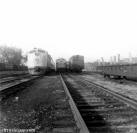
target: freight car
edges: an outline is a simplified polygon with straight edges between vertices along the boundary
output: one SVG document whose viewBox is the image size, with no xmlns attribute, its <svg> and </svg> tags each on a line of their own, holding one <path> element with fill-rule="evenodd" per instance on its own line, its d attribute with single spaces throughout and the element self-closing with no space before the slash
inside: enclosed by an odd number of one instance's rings
<svg viewBox="0 0 137 133">
<path fill-rule="evenodd" d="M 29 52 L 27 56 L 27 64 L 29 71 L 30 74 L 35 75 L 44 74 L 48 72 L 53 71 L 55 70 L 55 66 L 53 60 L 49 54 L 47 54 L 49 53 L 41 49 L 35 48 Z"/>
<path fill-rule="evenodd" d="M 79 55 L 76 55 L 72 56 L 69 60 L 69 67 L 70 71 L 75 72 L 81 72 L 84 68 L 84 56 Z"/>
<path fill-rule="evenodd" d="M 66 72 L 67 70 L 67 62 L 64 58 L 60 58 L 56 60 L 56 71 L 59 72 Z"/>
<path fill-rule="evenodd" d="M 109 77 L 120 78 L 133 79 L 137 79 L 137 64 L 116 64 L 114 65 L 109 65 L 101 66 L 97 66 L 97 71 L 101 72 L 104 76 L 105 77 Z"/>
</svg>

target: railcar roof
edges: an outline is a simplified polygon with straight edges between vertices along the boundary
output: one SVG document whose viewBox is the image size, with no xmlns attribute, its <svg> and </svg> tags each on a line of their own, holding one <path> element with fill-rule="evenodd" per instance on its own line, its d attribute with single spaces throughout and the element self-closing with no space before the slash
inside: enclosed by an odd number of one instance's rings
<svg viewBox="0 0 137 133">
<path fill-rule="evenodd" d="M 56 63 L 58 61 L 63 61 L 67 62 L 66 59 L 62 58 L 60 58 L 56 59 Z"/>
<path fill-rule="evenodd" d="M 37 52 L 46 53 L 46 51 L 38 48 L 35 48 L 28 53 L 31 53 Z"/>
</svg>

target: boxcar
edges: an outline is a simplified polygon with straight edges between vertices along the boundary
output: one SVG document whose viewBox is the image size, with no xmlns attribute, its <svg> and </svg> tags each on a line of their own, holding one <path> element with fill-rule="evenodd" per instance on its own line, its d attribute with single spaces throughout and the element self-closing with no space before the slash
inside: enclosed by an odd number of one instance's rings
<svg viewBox="0 0 137 133">
<path fill-rule="evenodd" d="M 105 77 L 108 76 L 108 77 L 112 76 L 120 78 L 126 78 L 133 79 L 137 79 L 137 64 L 119 64 L 115 65 L 102 66 L 98 66 L 98 70 L 101 71 L 102 71 L 102 72 Z"/>
<path fill-rule="evenodd" d="M 72 56 L 69 60 L 69 67 L 70 71 L 77 72 L 81 72 L 84 68 L 84 56 L 80 55 L 76 55 Z"/>
</svg>

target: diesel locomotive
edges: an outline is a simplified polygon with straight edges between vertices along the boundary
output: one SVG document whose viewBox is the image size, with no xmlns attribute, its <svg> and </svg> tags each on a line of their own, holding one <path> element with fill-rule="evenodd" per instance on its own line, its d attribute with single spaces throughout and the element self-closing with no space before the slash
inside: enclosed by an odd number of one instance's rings
<svg viewBox="0 0 137 133">
<path fill-rule="evenodd" d="M 41 50 L 43 49 L 34 48 L 34 49 L 28 52 L 27 59 L 27 63 L 28 69 L 30 74 L 35 75 L 43 74 L 47 73 L 51 71 L 54 71 L 55 69 L 55 65 L 51 56 L 49 55 L 47 51 Z"/>
<path fill-rule="evenodd" d="M 66 72 L 67 70 L 67 62 L 64 58 L 60 58 L 56 60 L 56 72 Z"/>
</svg>

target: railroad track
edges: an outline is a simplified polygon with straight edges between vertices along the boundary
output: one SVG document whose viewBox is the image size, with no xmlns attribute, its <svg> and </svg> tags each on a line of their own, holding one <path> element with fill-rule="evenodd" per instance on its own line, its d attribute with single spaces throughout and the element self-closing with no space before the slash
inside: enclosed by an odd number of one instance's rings
<svg viewBox="0 0 137 133">
<path fill-rule="evenodd" d="M 76 76 L 70 76 L 67 75 L 63 76 L 66 84 L 71 94 L 71 95 L 75 102 L 81 114 L 81 115 L 85 122 L 88 128 L 91 133 L 136 133 L 137 131 L 137 107 L 135 102 L 134 101 L 122 96 L 115 93 L 107 90 L 101 86 L 99 86 Z"/>
<path fill-rule="evenodd" d="M 20 80 L 31 77 L 28 73 L 27 75 L 22 75 L 15 77 L 9 77 L 1 79 L 0 80 L 0 85 L 6 84 L 16 81 Z"/>
<path fill-rule="evenodd" d="M 53 121 L 54 131 L 56 133 L 90 133 L 88 132 L 95 133 L 132 133 L 136 132 L 137 126 L 137 112 L 135 106 L 134 109 L 130 107 L 129 103 L 124 102 L 119 99 L 119 98 L 108 92 L 106 92 L 99 86 L 94 85 L 96 84 L 91 84 L 90 82 L 76 76 L 70 76 L 64 75 L 63 78 L 60 76 L 64 89 L 68 98 L 67 99 L 69 103 L 74 116 L 77 127 L 75 131 L 71 129 L 76 126 L 75 125 L 74 121 L 72 121 L 72 116 L 67 115 L 66 113 L 61 115 L 57 113 L 59 111 L 63 112 L 64 108 L 65 110 L 69 109 L 67 108 L 63 105 L 59 105 L 61 104 L 55 106 L 56 110 L 59 110 L 56 112 L 57 114 L 58 118 L 56 121 Z M 30 83 L 31 79 L 29 80 L 21 83 L 10 87 L 1 91 L 0 92 L 0 96 L 4 97 L 3 98 L 2 100 L 6 99 L 7 97 L 16 95 L 19 91 L 23 90 Z M 66 101 L 66 97 L 63 101 L 62 102 Z M 60 89 L 59 93 L 62 92 Z M 37 78 L 36 76 L 33 80 Z"/>
<path fill-rule="evenodd" d="M 56 76 L 50 77 L 51 76 L 46 76 L 37 81 L 33 84 L 27 81 L 26 83 L 24 82 L 20 84 L 10 87 L 1 91 L 0 92 L 0 93 L 3 98 L 1 102 L 4 108 L 0 111 L 3 111 L 5 107 L 7 112 L 8 109 L 7 118 L 8 120 L 13 115 L 14 115 L 15 121 L 19 121 L 21 124 L 21 120 L 19 120 L 20 116 L 19 114 L 25 112 L 28 116 L 27 121 L 26 119 L 26 115 L 21 116 L 25 123 L 29 123 L 29 128 L 30 127 L 32 127 L 36 132 L 45 133 L 89 133 L 88 129 L 80 114 L 75 105 L 73 100 L 70 95 L 64 82 L 61 76 L 60 77 Z M 29 105 L 31 109 L 29 114 L 27 114 L 24 104 L 28 104 L 24 101 L 27 101 L 33 104 Z M 24 91 L 24 92 L 25 93 L 19 92 L 26 88 L 27 87 L 29 91 L 25 90 Z M 15 108 L 15 110 L 20 113 L 15 114 L 15 116 L 13 113 Z M 35 126 L 33 125 L 33 120 L 36 121 Z M 34 118 L 32 114 L 32 110 L 35 114 Z M 30 99 L 28 96 L 25 95 L 30 95 Z M 7 124 L 11 122 L 7 121 Z M 26 128 L 28 125 L 24 125 Z M 46 127 L 43 127 L 43 123 L 44 125 Z M 12 108 L 9 106 L 12 105 Z M 20 124 L 20 126 L 23 126 L 23 125 Z M 39 127 L 40 128 L 35 128 L 35 127 Z M 37 86 L 36 88 L 33 86 Z M 31 123 L 28 122 L 32 121 Z M 31 86 L 32 90 L 30 88 Z M 6 114 L 5 111 L 4 114 Z"/>
<path fill-rule="evenodd" d="M 0 89 L 0 101 L 5 99 L 9 97 L 10 95 L 14 95 L 18 92 L 20 91 L 28 85 L 31 81 L 36 79 L 40 77 L 38 76 L 31 76 L 31 77 L 27 75 L 28 76 L 22 76 L 21 78 L 21 75 L 18 79 L 17 77 L 15 78 L 11 78 L 6 80 L 5 78 L 5 81 L 1 81 L 0 84 L 1 84 Z"/>
<path fill-rule="evenodd" d="M 92 84 L 92 85 L 102 89 L 106 92 L 114 96 L 120 100 L 121 101 L 130 106 L 133 106 L 131 107 L 137 109 L 137 100 L 134 99 L 127 96 L 114 91 L 100 85 L 95 83 L 88 79 L 83 79 L 84 81 L 90 84 Z"/>
<path fill-rule="evenodd" d="M 71 94 L 70 94 L 68 89 L 61 75 L 60 76 L 61 80 L 65 91 L 69 99 L 69 103 L 73 114 L 75 119 L 76 124 L 79 130 L 78 129 L 78 133 L 89 133 L 89 131 L 81 115 L 74 102 L 71 96 Z"/>
<path fill-rule="evenodd" d="M 9 76 L 16 77 L 17 76 L 28 75 L 28 72 L 26 71 L 22 72 L 24 71 L 20 72 L 22 71 L 6 71 L 8 72 L 4 71 L 6 72 L 2 71 L 4 72 L 0 71 L 0 80 L 4 78 L 11 77 Z"/>
</svg>

